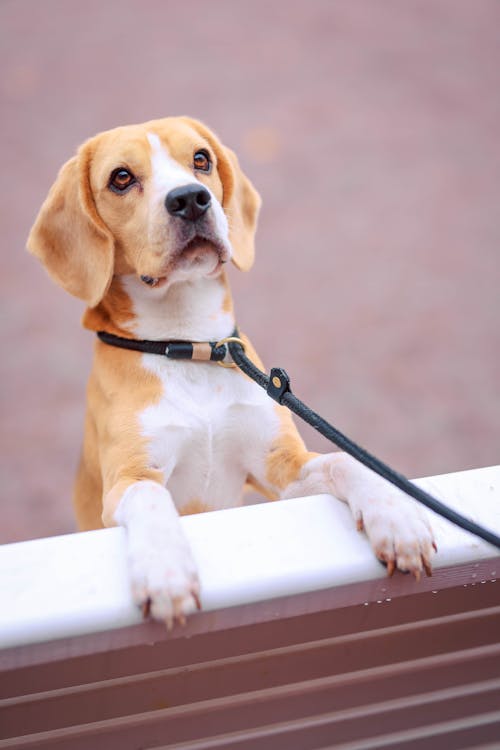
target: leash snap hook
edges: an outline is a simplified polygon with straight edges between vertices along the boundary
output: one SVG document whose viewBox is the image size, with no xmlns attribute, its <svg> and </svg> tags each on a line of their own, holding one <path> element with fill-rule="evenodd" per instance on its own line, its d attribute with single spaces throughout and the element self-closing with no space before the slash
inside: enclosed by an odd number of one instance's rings
<svg viewBox="0 0 500 750">
<path fill-rule="evenodd" d="M 229 348 L 225 345 L 232 342 L 238 343 L 242 348 L 245 353 L 246 349 L 245 344 L 241 338 L 234 336 L 230 336 L 224 338 L 220 340 L 216 343 L 215 348 L 222 346 L 226 346 L 226 352 Z M 218 360 L 217 364 L 225 368 L 236 368 L 237 366 L 235 362 L 226 362 L 222 360 Z"/>
<path fill-rule="evenodd" d="M 290 391 L 290 378 L 284 369 L 280 368 L 272 368 L 270 372 L 269 381 L 267 388 L 267 394 L 281 405 L 284 394 Z"/>
</svg>

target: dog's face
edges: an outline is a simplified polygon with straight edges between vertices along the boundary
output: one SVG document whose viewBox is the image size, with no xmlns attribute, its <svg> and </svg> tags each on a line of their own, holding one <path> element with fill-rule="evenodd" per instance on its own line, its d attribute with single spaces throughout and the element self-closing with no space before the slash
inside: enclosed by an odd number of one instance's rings
<svg viewBox="0 0 500 750">
<path fill-rule="evenodd" d="M 215 135 L 199 122 L 185 118 L 168 118 L 139 125 L 123 127 L 100 134 L 83 145 L 76 156 L 64 165 L 41 210 L 28 240 L 28 248 L 40 258 L 51 275 L 67 290 L 94 306 L 104 297 L 114 275 L 135 274 L 149 287 L 158 288 L 173 282 L 201 276 L 216 276 L 220 271 L 223 263 L 230 259 L 244 271 L 252 266 L 254 251 L 253 242 L 260 200 L 248 179 L 244 176 L 233 153 L 219 142 Z"/>
</svg>

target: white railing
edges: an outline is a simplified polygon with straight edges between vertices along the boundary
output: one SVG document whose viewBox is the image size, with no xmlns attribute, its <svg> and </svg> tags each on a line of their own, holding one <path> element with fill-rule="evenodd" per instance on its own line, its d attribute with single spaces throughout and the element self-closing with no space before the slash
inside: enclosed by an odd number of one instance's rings
<svg viewBox="0 0 500 750">
<path fill-rule="evenodd" d="M 383 568 L 376 560 L 364 535 L 357 532 L 349 511 L 343 504 L 328 496 L 323 495 L 183 517 L 182 523 L 195 555 L 201 576 L 203 613 L 272 600 L 276 617 L 280 610 L 279 601 L 289 601 L 290 596 L 336 587 L 336 606 L 390 600 L 393 596 L 463 585 L 477 585 L 500 578 L 499 551 L 431 513 L 439 551 L 435 559 L 433 577 L 416 582 L 409 576 L 398 575 L 388 580 Z M 131 599 L 126 566 L 124 531 L 114 528 L 0 546 L 0 649 L 8 649 L 137 625 L 142 620 Z M 418 483 L 470 518 L 500 533 L 500 466 L 421 479 Z M 204 613 L 192 617 L 188 628 L 193 626 Z"/>
</svg>

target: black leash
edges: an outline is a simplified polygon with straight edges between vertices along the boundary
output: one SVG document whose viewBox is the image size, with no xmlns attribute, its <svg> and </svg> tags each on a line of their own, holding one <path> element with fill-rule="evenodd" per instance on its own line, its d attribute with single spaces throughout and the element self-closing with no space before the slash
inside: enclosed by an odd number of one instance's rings
<svg viewBox="0 0 500 750">
<path fill-rule="evenodd" d="M 174 340 L 162 341 L 136 340 L 118 336 L 102 331 L 97 334 L 100 340 L 107 344 L 121 348 L 159 355 L 176 360 L 186 360 L 211 361 L 225 367 L 238 367 L 248 376 L 266 391 L 268 395 L 280 404 L 284 405 L 328 439 L 361 463 L 416 500 L 461 528 L 500 548 L 500 537 L 453 510 L 414 484 L 351 440 L 303 403 L 291 391 L 289 378 L 285 370 L 273 367 L 269 377 L 253 364 L 244 351 L 244 345 L 236 328 L 232 335 L 215 342 L 193 342 Z M 234 364 L 225 361 L 229 350 Z"/>
<path fill-rule="evenodd" d="M 461 528 L 500 548 L 500 537 L 493 532 L 464 517 L 411 482 L 406 477 L 392 469 L 339 431 L 301 401 L 291 391 L 289 378 L 285 370 L 278 368 L 272 368 L 269 377 L 253 364 L 244 353 L 244 343 L 235 339 L 227 341 L 231 356 L 238 367 L 267 392 L 269 396 L 280 404 L 284 405 L 333 443 L 364 465 L 414 499 Z"/>
</svg>

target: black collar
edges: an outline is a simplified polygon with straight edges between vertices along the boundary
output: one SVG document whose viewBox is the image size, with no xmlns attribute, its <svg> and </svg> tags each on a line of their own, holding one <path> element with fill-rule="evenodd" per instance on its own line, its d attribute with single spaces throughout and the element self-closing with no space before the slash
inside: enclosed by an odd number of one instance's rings
<svg viewBox="0 0 500 750">
<path fill-rule="evenodd" d="M 226 358 L 228 351 L 227 338 L 219 341 L 199 342 L 193 342 L 178 340 L 166 340 L 160 341 L 131 339 L 114 335 L 100 330 L 97 334 L 100 340 L 109 345 L 125 349 L 165 356 L 169 359 L 179 360 L 181 359 L 188 360 L 221 362 Z M 234 331 L 229 338 L 238 337 L 238 331 L 236 327 Z"/>
</svg>

